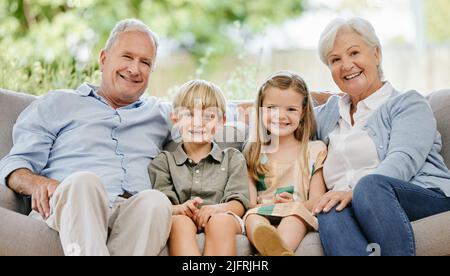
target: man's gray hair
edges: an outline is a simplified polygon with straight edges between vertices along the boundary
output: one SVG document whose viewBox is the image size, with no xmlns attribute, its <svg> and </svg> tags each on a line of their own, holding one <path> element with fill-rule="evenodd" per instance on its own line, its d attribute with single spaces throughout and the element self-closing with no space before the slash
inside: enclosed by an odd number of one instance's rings
<svg viewBox="0 0 450 276">
<path fill-rule="evenodd" d="M 106 43 L 105 48 L 106 50 L 110 49 L 117 40 L 120 34 L 126 32 L 136 31 L 137 32 L 141 32 L 149 35 L 149 36 L 153 41 L 155 45 L 155 51 L 157 51 L 159 44 L 157 35 L 144 23 L 140 20 L 136 19 L 126 19 L 118 22 L 115 26 L 111 32 L 109 37 Z"/>
<path fill-rule="evenodd" d="M 370 22 L 362 18 L 358 17 L 353 17 L 349 19 L 337 18 L 331 21 L 327 26 L 322 33 L 320 37 L 319 44 L 319 52 L 320 58 L 323 63 L 328 66 L 327 56 L 332 50 L 337 35 L 339 31 L 346 28 L 355 32 L 371 47 L 377 48 L 379 52 L 380 63 L 378 67 L 378 71 L 379 77 L 382 81 L 384 79 L 384 75 L 382 67 L 382 47 L 379 39 L 376 33 L 374 28 Z"/>
</svg>

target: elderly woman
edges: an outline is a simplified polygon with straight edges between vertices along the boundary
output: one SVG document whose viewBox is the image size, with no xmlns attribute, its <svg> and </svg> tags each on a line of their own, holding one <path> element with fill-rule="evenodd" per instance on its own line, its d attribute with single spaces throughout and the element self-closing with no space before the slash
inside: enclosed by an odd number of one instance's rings
<svg viewBox="0 0 450 276">
<path fill-rule="evenodd" d="M 390 83 L 383 80 L 381 44 L 371 24 L 366 20 L 359 18 L 353 18 L 349 20 L 337 19 L 331 22 L 322 33 L 319 46 L 321 59 L 330 69 L 333 79 L 345 96 L 332 96 L 326 103 L 316 109 L 319 128 L 316 135 L 329 146 L 329 155 L 324 165 L 323 174 L 329 190 L 319 201 L 313 210 L 318 216 L 321 241 L 327 255 L 368 255 L 371 242 L 378 244 L 382 255 L 415 255 L 415 242 L 411 222 L 432 215 L 450 210 L 450 172 L 444 163 L 440 154 L 441 140 L 432 111 L 424 97 L 414 91 L 403 93 L 395 90 Z"/>
</svg>

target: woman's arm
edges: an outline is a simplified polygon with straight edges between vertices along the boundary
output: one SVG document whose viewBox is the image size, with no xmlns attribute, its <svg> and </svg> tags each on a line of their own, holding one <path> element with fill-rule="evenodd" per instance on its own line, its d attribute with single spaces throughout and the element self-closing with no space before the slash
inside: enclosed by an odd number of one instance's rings
<svg viewBox="0 0 450 276">
<path fill-rule="evenodd" d="M 390 130 L 386 156 L 372 174 L 378 174 L 406 181 L 410 181 L 420 170 L 423 166 L 430 152 L 436 141 L 437 129 L 436 121 L 429 105 L 425 98 L 416 92 L 408 92 L 398 97 L 402 97 L 393 105 L 389 111 L 387 120 L 390 124 Z M 381 148 L 385 145 L 375 145 Z"/>
</svg>

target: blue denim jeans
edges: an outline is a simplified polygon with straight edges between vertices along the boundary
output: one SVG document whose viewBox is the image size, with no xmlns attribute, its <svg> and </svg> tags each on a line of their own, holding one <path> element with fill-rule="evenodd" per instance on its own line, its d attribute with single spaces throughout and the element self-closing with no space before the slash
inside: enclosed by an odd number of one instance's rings
<svg viewBox="0 0 450 276">
<path fill-rule="evenodd" d="M 352 204 L 339 213 L 334 209 L 327 213 L 322 213 L 318 215 L 320 237 L 326 255 L 337 256 L 369 256 L 368 245 L 374 243 L 379 244 L 382 256 L 415 256 L 415 242 L 413 230 L 410 222 L 450 210 L 450 199 L 443 194 L 440 189 L 426 189 L 404 181 L 380 175 L 369 175 L 362 178 L 354 188 Z"/>
</svg>

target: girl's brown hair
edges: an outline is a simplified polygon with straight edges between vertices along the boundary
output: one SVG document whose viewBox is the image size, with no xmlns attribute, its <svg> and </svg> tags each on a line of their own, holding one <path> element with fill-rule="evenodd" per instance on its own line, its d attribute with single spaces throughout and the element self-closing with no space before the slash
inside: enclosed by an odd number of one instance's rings
<svg viewBox="0 0 450 276">
<path fill-rule="evenodd" d="M 264 138 L 268 132 L 262 121 L 262 115 L 260 111 L 263 105 L 265 96 L 269 88 L 277 88 L 283 90 L 291 89 L 303 95 L 302 115 L 299 126 L 294 133 L 295 138 L 302 143 L 300 152 L 302 159 L 303 177 L 309 179 L 309 170 L 308 143 L 314 136 L 316 129 L 316 125 L 311 98 L 305 82 L 298 74 L 288 71 L 280 71 L 269 77 L 262 85 L 259 91 L 255 104 L 256 114 L 255 127 L 253 130 L 253 139 L 250 139 L 244 150 L 245 155 L 250 176 L 255 180 L 259 181 L 261 176 L 267 174 L 270 170 L 270 166 L 261 161 L 262 147 L 268 145 L 271 141 Z"/>
</svg>

